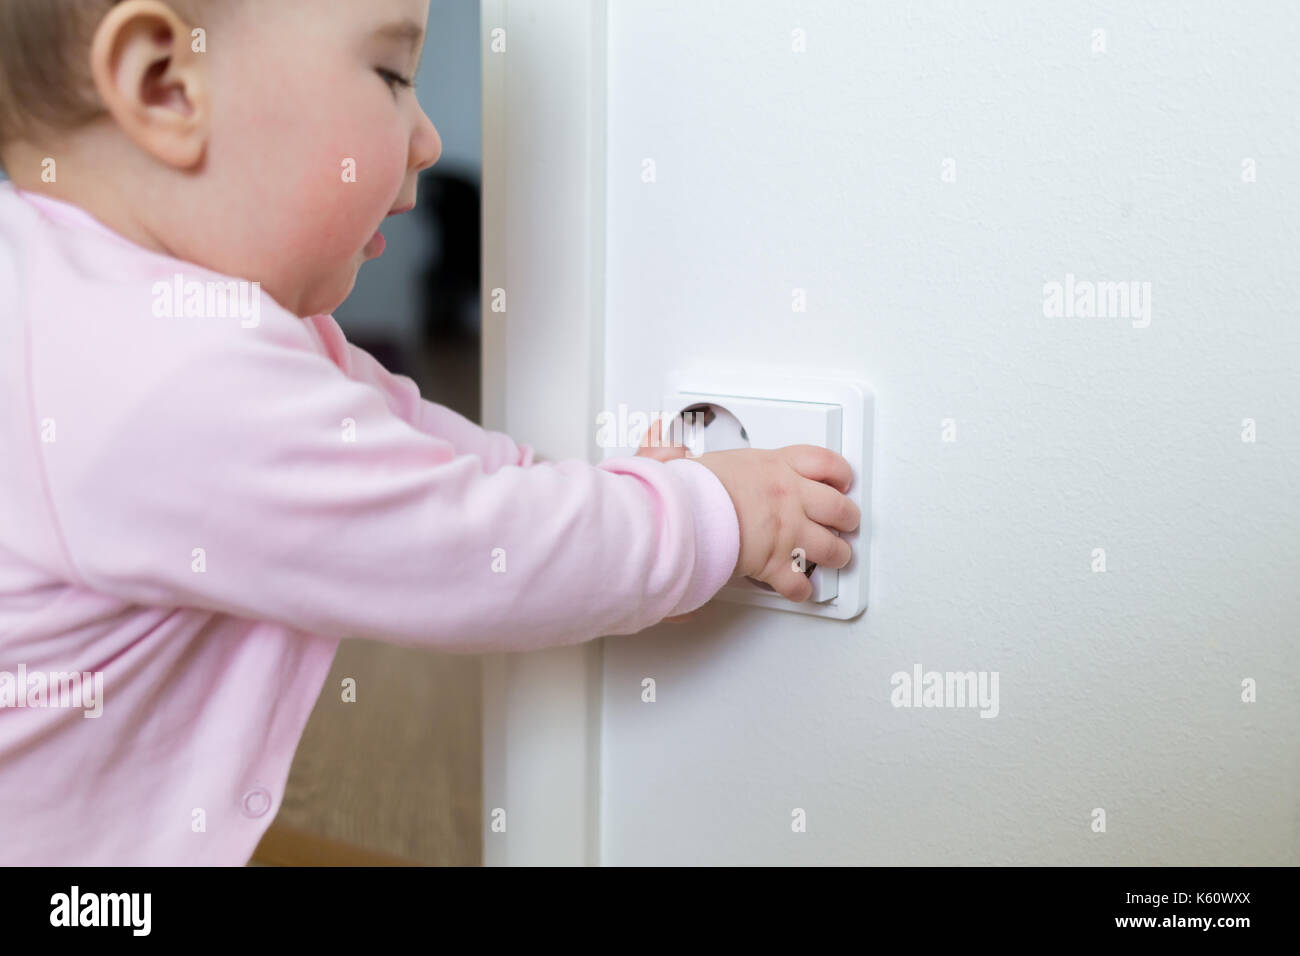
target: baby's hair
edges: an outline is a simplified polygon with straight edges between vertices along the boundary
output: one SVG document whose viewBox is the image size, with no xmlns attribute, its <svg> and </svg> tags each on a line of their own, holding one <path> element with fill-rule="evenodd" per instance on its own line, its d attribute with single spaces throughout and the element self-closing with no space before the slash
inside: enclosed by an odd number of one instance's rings
<svg viewBox="0 0 1300 956">
<path fill-rule="evenodd" d="M 104 109 L 95 94 L 89 68 L 89 49 L 95 30 L 106 13 L 123 0 L 0 0 L 0 145 L 32 136 L 38 129 L 60 130 L 76 128 L 102 115 Z M 162 0 L 181 18 L 198 26 L 199 15 L 212 8 L 220 8 L 220 0 Z"/>
</svg>

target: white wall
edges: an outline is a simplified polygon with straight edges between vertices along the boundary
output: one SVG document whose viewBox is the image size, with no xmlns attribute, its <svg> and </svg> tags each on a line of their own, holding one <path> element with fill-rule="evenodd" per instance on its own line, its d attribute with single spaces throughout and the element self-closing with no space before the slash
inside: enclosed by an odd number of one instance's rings
<svg viewBox="0 0 1300 956">
<path fill-rule="evenodd" d="M 1294 64 L 1300 9 L 1277 3 L 1010 4 L 621 0 L 610 4 L 606 407 L 656 408 L 665 371 L 682 363 L 772 364 L 853 370 L 874 385 L 877 406 L 870 609 L 851 623 L 713 603 L 691 623 L 605 641 L 600 854 L 604 863 L 817 863 L 1298 864 L 1297 666 L 1300 600 L 1298 220 L 1300 209 L 1300 73 Z M 890 706 L 892 673 L 928 669 L 999 672 L 1000 714 Z M 1072 273 L 1080 279 L 1152 282 L 1150 327 L 1122 318 L 1045 318 L 1043 286 Z M 807 810 L 807 833 L 791 833 L 791 809 Z M 656 678 L 657 703 L 641 702 L 642 678 Z M 791 312 L 793 288 L 807 289 L 807 313 Z M 1242 679 L 1258 681 L 1258 702 L 1242 703 Z M 807 31 L 807 52 L 791 52 L 793 28 Z M 1089 828 L 1096 807 L 1108 813 L 1104 835 Z M 1093 548 L 1105 548 L 1106 573 L 1091 571 Z M 1254 158 L 1258 181 L 1242 182 L 1242 159 Z M 645 157 L 657 163 L 657 182 L 641 182 Z M 1257 422 L 1257 442 L 1242 442 L 1244 418 Z M 956 442 L 940 440 L 944 418 L 955 419 Z M 1093 29 L 1105 29 L 1106 52 L 1093 53 Z M 940 179 L 946 157 L 955 159 L 956 182 Z"/>
</svg>

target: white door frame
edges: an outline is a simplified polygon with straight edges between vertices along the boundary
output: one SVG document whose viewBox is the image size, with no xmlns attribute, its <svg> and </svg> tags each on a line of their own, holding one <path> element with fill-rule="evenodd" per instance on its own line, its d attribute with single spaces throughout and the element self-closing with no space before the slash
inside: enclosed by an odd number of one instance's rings
<svg viewBox="0 0 1300 956">
<path fill-rule="evenodd" d="M 594 464 L 604 459 L 596 441 L 596 416 L 604 401 L 606 0 L 481 0 L 483 132 L 482 405 L 484 427 L 507 432 L 551 460 L 579 458 Z M 485 865 L 599 865 L 602 639 L 580 645 L 524 654 L 495 654 L 485 658 L 483 698 L 483 859 Z M 501 291 L 505 311 L 493 310 Z"/>
</svg>

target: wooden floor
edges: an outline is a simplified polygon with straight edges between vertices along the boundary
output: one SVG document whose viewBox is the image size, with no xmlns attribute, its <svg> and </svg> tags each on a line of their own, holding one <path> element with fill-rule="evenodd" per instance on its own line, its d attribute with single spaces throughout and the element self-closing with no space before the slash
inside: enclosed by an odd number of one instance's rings
<svg viewBox="0 0 1300 956">
<path fill-rule="evenodd" d="M 257 849 L 249 865 L 480 865 L 481 857 L 481 659 L 354 640 L 343 642 L 297 751 L 279 814 Z M 477 339 L 438 345 L 408 368 L 426 398 L 446 405 L 478 421 L 479 351 Z M 356 703 L 342 703 L 339 687 L 344 676 L 356 679 Z"/>
</svg>

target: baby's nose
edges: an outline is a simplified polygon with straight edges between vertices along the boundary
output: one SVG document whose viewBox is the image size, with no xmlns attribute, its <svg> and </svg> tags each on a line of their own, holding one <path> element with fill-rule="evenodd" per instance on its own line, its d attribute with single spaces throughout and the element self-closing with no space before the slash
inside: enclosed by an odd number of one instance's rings
<svg viewBox="0 0 1300 956">
<path fill-rule="evenodd" d="M 442 141 L 434 125 L 427 115 L 421 109 L 420 120 L 412 134 L 410 151 L 409 164 L 414 171 L 418 172 L 433 166 L 440 157 L 442 150 Z"/>
</svg>

